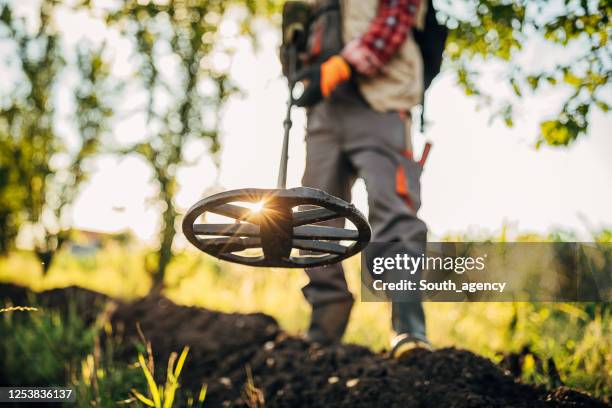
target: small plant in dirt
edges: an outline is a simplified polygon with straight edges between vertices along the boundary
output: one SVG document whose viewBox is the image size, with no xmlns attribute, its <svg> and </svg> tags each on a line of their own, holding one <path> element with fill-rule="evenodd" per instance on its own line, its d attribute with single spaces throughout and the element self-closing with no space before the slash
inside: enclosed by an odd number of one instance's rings
<svg viewBox="0 0 612 408">
<path fill-rule="evenodd" d="M 179 356 L 175 351 L 171 353 L 168 360 L 166 374 L 166 378 L 164 384 L 158 384 L 155 380 L 155 365 L 151 343 L 147 341 L 139 325 L 137 324 L 138 333 L 142 342 L 139 346 L 142 351 L 138 353 L 138 359 L 137 366 L 141 369 L 146 381 L 147 390 L 146 395 L 135 388 L 131 388 L 132 399 L 125 402 L 135 402 L 143 404 L 148 407 L 161 408 L 173 408 L 174 406 L 193 407 L 202 407 L 206 396 L 207 386 L 203 384 L 197 396 L 191 395 L 179 395 L 178 391 L 180 387 L 179 379 L 187 358 L 189 351 L 189 347 L 185 346 Z"/>
<path fill-rule="evenodd" d="M 100 346 L 99 336 L 95 341 L 93 351 L 82 360 L 76 372 L 71 374 L 71 384 L 75 388 L 77 397 L 77 407 L 82 408 L 94 406 L 104 408 L 111 408 L 134 401 L 128 396 L 132 387 L 143 387 L 147 385 L 135 364 L 129 364 L 115 360 L 114 350 L 118 346 L 110 335 L 106 337 L 104 347 Z"/>
<path fill-rule="evenodd" d="M 248 364 L 245 368 L 246 372 L 246 378 L 247 380 L 243 392 L 243 398 L 248 408 L 261 408 L 265 406 L 265 397 L 263 391 L 255 386 L 255 382 L 253 376 L 251 367 Z"/>
</svg>

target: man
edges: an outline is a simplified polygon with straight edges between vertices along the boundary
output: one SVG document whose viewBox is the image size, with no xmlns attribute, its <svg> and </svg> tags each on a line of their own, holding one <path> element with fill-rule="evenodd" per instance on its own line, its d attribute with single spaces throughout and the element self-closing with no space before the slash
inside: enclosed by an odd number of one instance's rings
<svg viewBox="0 0 612 408">
<path fill-rule="evenodd" d="M 410 132 L 411 122 L 410 109 L 421 101 L 423 90 L 423 61 L 411 30 L 423 27 L 426 5 L 420 0 L 316 0 L 304 62 L 307 67 L 298 73 L 294 79 L 304 82 L 305 90 L 296 103 L 308 109 L 306 140 L 307 156 L 303 186 L 321 189 L 349 202 L 352 185 L 357 177 L 363 178 L 368 192 L 369 218 L 375 242 L 398 242 L 414 250 L 416 256 L 424 249 L 427 231 L 426 225 L 416 216 L 420 205 L 420 174 L 427 152 L 423 156 L 420 163 L 415 162 L 412 155 Z M 311 324 L 307 336 L 315 342 L 336 342 L 342 338 L 354 300 L 347 287 L 341 263 L 332 266 L 307 269 L 310 282 L 302 289 L 312 308 Z M 426 335 L 424 314 L 420 302 L 392 303 L 392 325 L 396 335 L 392 343 L 392 356 L 398 357 L 415 347 L 430 347 Z M 330 221 L 331 226 L 342 226 Z"/>
</svg>

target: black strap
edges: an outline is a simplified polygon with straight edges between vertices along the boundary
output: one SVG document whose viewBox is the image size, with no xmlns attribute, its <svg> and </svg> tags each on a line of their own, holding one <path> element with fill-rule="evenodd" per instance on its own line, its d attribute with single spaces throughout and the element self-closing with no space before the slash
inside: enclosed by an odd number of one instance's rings
<svg viewBox="0 0 612 408">
<path fill-rule="evenodd" d="M 316 8 L 316 9 L 312 14 L 310 18 L 311 23 L 315 21 L 324 14 L 333 11 L 339 11 L 340 9 L 340 5 L 338 1 L 332 1 L 330 2 L 326 2 L 329 4 L 321 5 L 321 6 Z"/>
</svg>

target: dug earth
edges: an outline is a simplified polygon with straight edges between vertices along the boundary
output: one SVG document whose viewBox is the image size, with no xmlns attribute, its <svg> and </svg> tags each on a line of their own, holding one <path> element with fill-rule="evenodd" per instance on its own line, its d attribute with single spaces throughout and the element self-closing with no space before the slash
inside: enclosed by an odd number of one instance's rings
<svg viewBox="0 0 612 408">
<path fill-rule="evenodd" d="M 180 351 L 186 344 L 191 347 L 181 380 L 182 387 L 198 390 L 203 383 L 208 384 L 205 407 L 245 407 L 253 405 L 247 399 L 247 366 L 252 375 L 253 385 L 260 391 L 267 407 L 530 407 L 603 407 L 607 405 L 585 394 L 563 387 L 551 389 L 524 384 L 489 360 L 465 350 L 446 348 L 434 351 L 416 350 L 401 361 L 391 360 L 364 347 L 349 344 L 323 346 L 284 334 L 272 317 L 262 314 L 227 314 L 199 308 L 178 305 L 161 296 L 151 296 L 129 303 L 112 300 L 101 294 L 74 287 L 36 294 L 37 302 L 47 308 L 66 309 L 70 299 L 74 300 L 81 315 L 90 322 L 94 321 L 97 311 L 114 309 L 110 318 L 115 334 L 119 333 L 123 340 L 115 358 L 130 362 L 135 361 L 135 346 L 139 341 L 137 323 L 152 344 L 157 366 L 163 367 L 171 352 Z M 0 304 L 22 304 L 32 298 L 26 289 L 11 284 L 0 284 Z M 0 385 L 6 385 L 11 374 L 0 371 Z"/>
</svg>

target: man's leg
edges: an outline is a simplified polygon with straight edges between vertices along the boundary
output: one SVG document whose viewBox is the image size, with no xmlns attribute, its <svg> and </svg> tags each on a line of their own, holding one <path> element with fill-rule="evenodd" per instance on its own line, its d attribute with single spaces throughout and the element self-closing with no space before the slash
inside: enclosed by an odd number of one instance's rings
<svg viewBox="0 0 612 408">
<path fill-rule="evenodd" d="M 324 102 L 309 111 L 306 140 L 306 146 L 307 150 L 305 171 L 302 182 L 303 187 L 317 188 L 344 200 L 350 201 L 350 189 L 354 179 L 351 167 L 341 149 L 340 141 L 335 126 L 335 117 L 332 106 L 328 102 Z M 310 281 L 303 289 L 304 296 L 312 307 L 312 313 L 311 322 L 307 336 L 314 341 L 323 342 L 335 342 L 340 341 L 348 321 L 353 302 L 353 298 L 347 286 L 342 265 L 340 263 L 329 266 L 305 269 Z M 343 219 L 321 223 L 325 225 L 343 227 Z"/>
<path fill-rule="evenodd" d="M 372 240 L 376 242 L 400 242 L 414 256 L 419 256 L 425 248 L 427 228 L 424 222 L 417 217 L 417 212 L 420 205 L 420 165 L 406 157 L 411 148 L 409 133 L 410 121 L 402 119 L 398 114 L 357 111 L 353 114 L 353 122 L 347 122 L 348 128 L 344 131 L 352 133 L 351 141 L 347 147 L 350 153 L 351 162 L 365 182 L 368 194 L 369 218 L 373 233 Z M 392 307 L 392 325 L 399 338 L 427 341 L 424 312 L 420 300 L 407 302 L 393 302 Z"/>
</svg>

